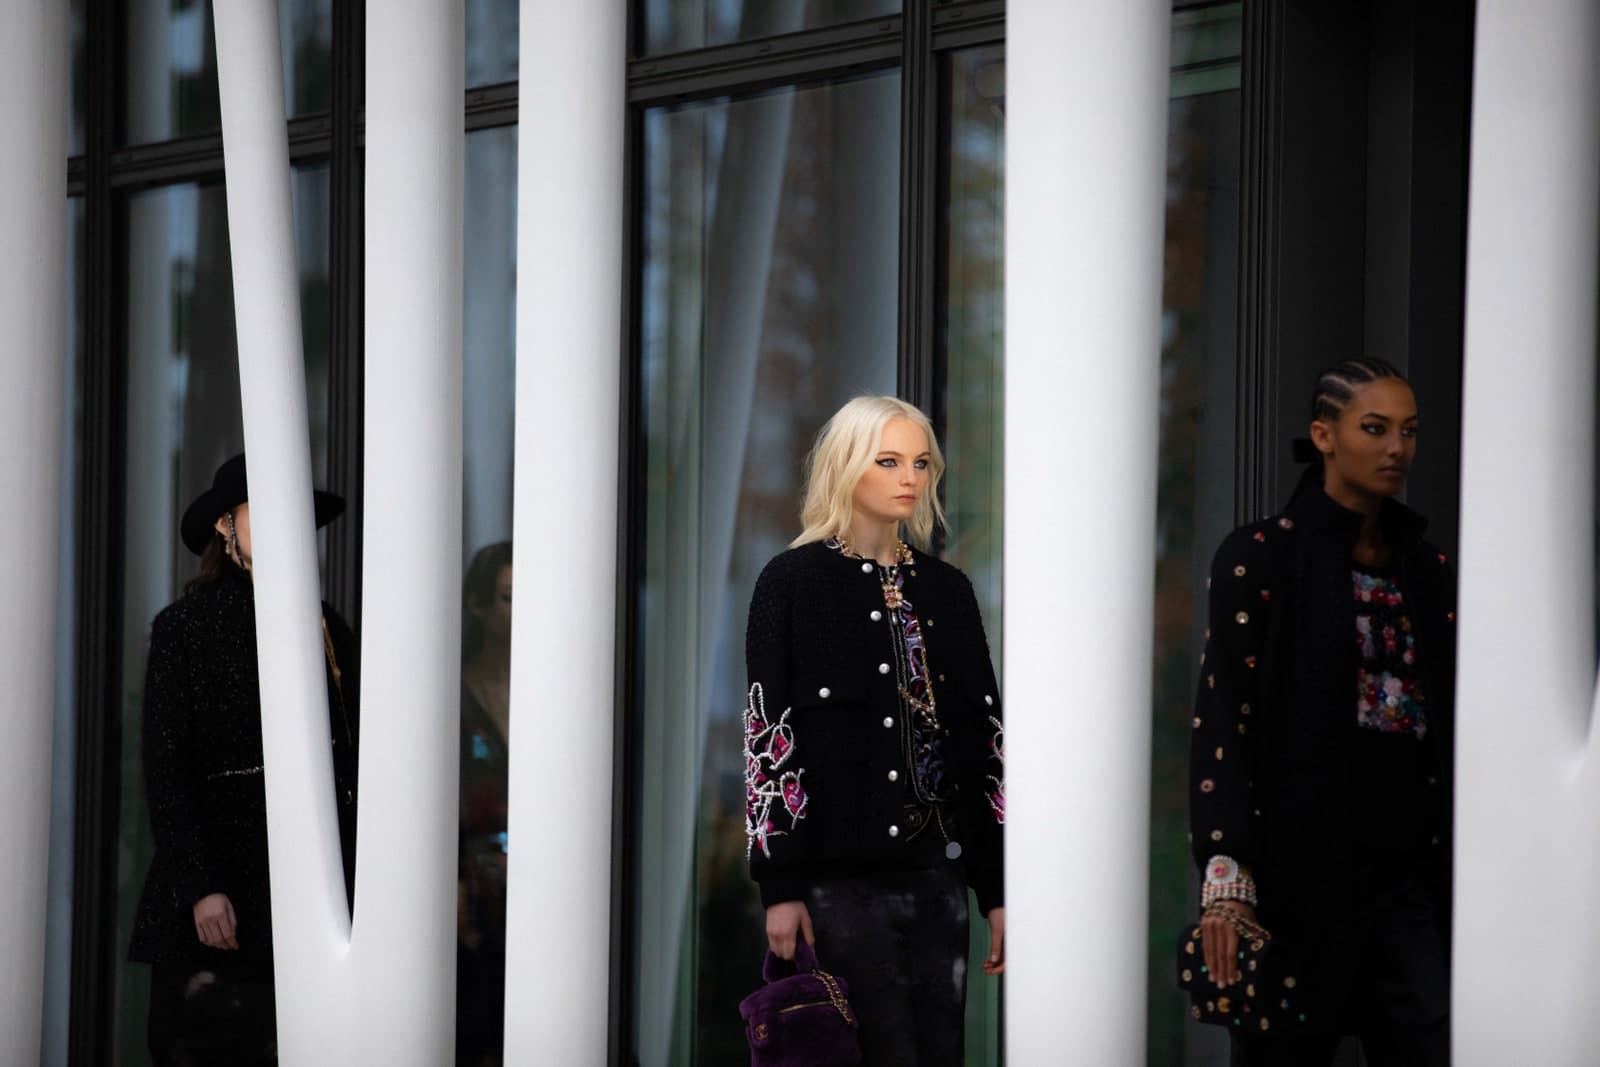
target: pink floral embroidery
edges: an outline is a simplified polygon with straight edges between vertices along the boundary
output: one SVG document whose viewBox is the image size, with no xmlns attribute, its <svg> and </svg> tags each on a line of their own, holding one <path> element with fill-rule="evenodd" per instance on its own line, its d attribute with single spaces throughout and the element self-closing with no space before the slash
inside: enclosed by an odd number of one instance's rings
<svg viewBox="0 0 1600 1067">
<path fill-rule="evenodd" d="M 791 710 L 786 709 L 776 722 L 769 721 L 764 704 L 764 694 L 761 684 L 751 685 L 747 707 L 743 717 L 745 767 L 747 860 L 754 846 L 770 859 L 769 839 L 786 835 L 788 831 L 776 829 L 772 816 L 775 803 L 790 816 L 790 830 L 804 817 L 808 799 L 801 781 L 805 768 L 779 773 L 795 752 L 792 730 L 788 723 Z"/>
<path fill-rule="evenodd" d="M 989 788 L 985 793 L 997 824 L 1004 825 L 1006 821 L 1006 802 L 1004 772 L 1005 754 L 1004 743 L 1004 725 L 997 719 L 991 715 L 988 720 L 996 731 L 990 742 L 990 757 L 998 763 L 1001 771 L 1000 776 L 988 775 Z"/>
</svg>

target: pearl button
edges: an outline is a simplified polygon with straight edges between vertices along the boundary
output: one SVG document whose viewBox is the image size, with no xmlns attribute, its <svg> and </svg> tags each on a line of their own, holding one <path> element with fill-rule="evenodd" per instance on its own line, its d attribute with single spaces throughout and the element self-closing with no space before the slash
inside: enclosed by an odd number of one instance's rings
<svg viewBox="0 0 1600 1067">
<path fill-rule="evenodd" d="M 984 699 L 986 706 L 992 706 L 994 702 L 992 695 L 985 695 Z"/>
<path fill-rule="evenodd" d="M 879 674 L 886 675 L 890 670 L 890 665 L 886 663 L 881 663 L 878 668 Z"/>
<path fill-rule="evenodd" d="M 889 770 L 887 777 L 890 782 L 894 782 L 898 781 L 898 772 L 895 770 Z"/>
<path fill-rule="evenodd" d="M 897 837 L 899 833 L 899 827 L 896 825 L 891 825 L 888 829 L 888 833 L 891 838 Z"/>
<path fill-rule="evenodd" d="M 883 720 L 883 726 L 886 728 L 892 728 L 894 724 L 894 718 L 886 716 Z"/>
<path fill-rule="evenodd" d="M 882 617 L 882 612 L 874 609 L 870 614 L 870 620 L 876 622 L 881 621 Z"/>
<path fill-rule="evenodd" d="M 818 697 L 825 700 L 831 696 L 831 691 L 828 687 L 823 687 L 818 690 Z"/>
<path fill-rule="evenodd" d="M 862 573 L 868 574 L 872 573 L 873 569 L 872 564 L 864 562 L 861 566 Z"/>
<path fill-rule="evenodd" d="M 952 841 L 946 844 L 945 853 L 947 858 L 952 860 L 959 859 L 963 851 L 962 847 L 958 842 Z"/>
</svg>

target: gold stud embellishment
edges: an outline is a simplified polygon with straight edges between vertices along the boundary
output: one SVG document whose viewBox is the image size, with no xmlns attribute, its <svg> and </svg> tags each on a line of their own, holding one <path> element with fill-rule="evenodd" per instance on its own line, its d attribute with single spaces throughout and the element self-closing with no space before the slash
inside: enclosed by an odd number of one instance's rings
<svg viewBox="0 0 1600 1067">
<path fill-rule="evenodd" d="M 1256 996 L 1255 988 L 1253 984 L 1247 984 L 1245 992 L 1247 996 L 1252 998 Z"/>
<path fill-rule="evenodd" d="M 1217 1000 L 1217 1010 L 1226 1014 L 1232 1010 L 1230 998 L 1222 997 Z"/>
<path fill-rule="evenodd" d="M 1283 984 L 1285 988 L 1293 989 L 1296 985 L 1296 979 L 1292 976 L 1288 976 L 1283 979 Z"/>
<path fill-rule="evenodd" d="M 1245 612 L 1241 611 L 1236 614 L 1235 619 L 1237 623 L 1242 625 L 1249 623 L 1249 615 Z"/>
<path fill-rule="evenodd" d="M 1182 981 L 1186 983 L 1192 982 L 1193 978 L 1192 971 L 1188 969 L 1184 969 L 1181 974 Z"/>
<path fill-rule="evenodd" d="M 1218 746 L 1215 751 L 1215 758 L 1220 761 L 1224 758 L 1224 750 L 1222 746 Z"/>
</svg>

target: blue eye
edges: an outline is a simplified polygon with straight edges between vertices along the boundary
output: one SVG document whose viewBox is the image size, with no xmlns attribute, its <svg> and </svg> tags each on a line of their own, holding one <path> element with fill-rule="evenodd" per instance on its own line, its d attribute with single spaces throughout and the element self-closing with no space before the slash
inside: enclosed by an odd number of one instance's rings
<svg viewBox="0 0 1600 1067">
<path fill-rule="evenodd" d="M 914 465 L 917 470 L 926 470 L 929 466 L 929 461 L 925 459 L 918 459 Z"/>
<path fill-rule="evenodd" d="M 891 468 L 897 465 L 895 459 L 885 457 L 887 458 L 881 458 L 876 461 L 880 467 Z"/>
</svg>

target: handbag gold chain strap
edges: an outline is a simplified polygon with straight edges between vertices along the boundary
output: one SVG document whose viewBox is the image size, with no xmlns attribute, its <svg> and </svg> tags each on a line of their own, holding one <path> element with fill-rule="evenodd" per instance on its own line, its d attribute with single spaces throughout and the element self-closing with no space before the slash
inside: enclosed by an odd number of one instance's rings
<svg viewBox="0 0 1600 1067">
<path fill-rule="evenodd" d="M 840 988 L 837 980 L 830 974 L 819 969 L 814 969 L 811 973 L 819 979 L 827 993 L 832 1004 L 846 1022 L 851 1025 L 855 1024 L 847 999 Z"/>
</svg>

